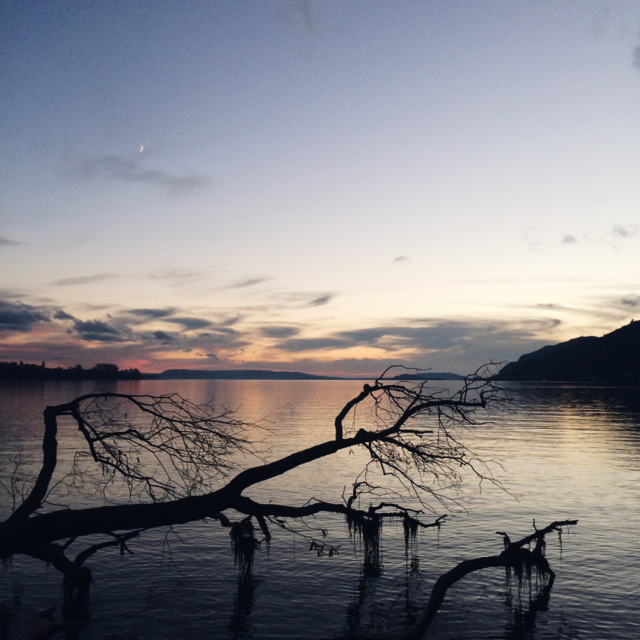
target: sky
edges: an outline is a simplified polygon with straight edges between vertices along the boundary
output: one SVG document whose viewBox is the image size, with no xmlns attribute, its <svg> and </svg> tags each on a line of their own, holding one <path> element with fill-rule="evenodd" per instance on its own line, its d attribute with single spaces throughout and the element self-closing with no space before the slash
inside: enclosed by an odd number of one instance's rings
<svg viewBox="0 0 640 640">
<path fill-rule="evenodd" d="M 602 335 L 640 316 L 640 1 L 556 0 L 266 1 L 113 0 L 109 2 L 3 0 L 0 13 L 0 358 L 64 367 L 109 362 L 154 373 L 172 368 L 289 370 L 353 376 L 374 374 L 393 364 L 466 374 L 488 361 L 508 361 L 546 345 L 585 335 Z"/>
</svg>

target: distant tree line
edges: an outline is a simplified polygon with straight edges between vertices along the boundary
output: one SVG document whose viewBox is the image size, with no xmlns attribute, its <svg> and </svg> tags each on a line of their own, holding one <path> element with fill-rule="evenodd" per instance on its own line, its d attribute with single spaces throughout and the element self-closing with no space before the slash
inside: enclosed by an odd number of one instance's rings
<svg viewBox="0 0 640 640">
<path fill-rule="evenodd" d="M 59 367 L 47 368 L 44 361 L 41 365 L 20 363 L 12 362 L 0 362 L 0 380 L 142 380 L 142 375 L 138 369 L 128 369 L 120 370 L 117 365 L 108 363 L 100 363 L 89 369 L 84 369 L 80 364 L 66 368 Z"/>
</svg>

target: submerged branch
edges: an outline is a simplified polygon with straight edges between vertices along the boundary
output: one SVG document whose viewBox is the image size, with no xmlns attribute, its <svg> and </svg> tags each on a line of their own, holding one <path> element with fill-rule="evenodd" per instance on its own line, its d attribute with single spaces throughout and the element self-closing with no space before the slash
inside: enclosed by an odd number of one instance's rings
<svg viewBox="0 0 640 640">
<path fill-rule="evenodd" d="M 502 567 L 511 568 L 520 573 L 523 568 L 535 568 L 543 576 L 549 576 L 550 581 L 547 587 L 551 588 L 555 575 L 543 553 L 543 543 L 545 535 L 564 526 L 575 525 L 577 520 L 554 521 L 543 529 L 523 538 L 511 544 L 505 532 L 498 532 L 505 537 L 506 548 L 500 555 L 488 556 L 462 561 L 455 567 L 438 578 L 432 590 L 429 600 L 414 625 L 405 637 L 406 640 L 418 640 L 423 637 L 438 611 L 450 587 L 470 573 L 480 570 L 493 567 Z M 533 551 L 523 548 L 535 540 L 538 543 Z"/>
</svg>

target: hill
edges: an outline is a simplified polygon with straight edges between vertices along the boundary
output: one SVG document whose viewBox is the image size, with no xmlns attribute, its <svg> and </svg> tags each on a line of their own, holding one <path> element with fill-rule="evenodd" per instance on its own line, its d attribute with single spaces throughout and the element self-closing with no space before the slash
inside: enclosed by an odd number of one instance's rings
<svg viewBox="0 0 640 640">
<path fill-rule="evenodd" d="M 601 337 L 581 337 L 551 346 L 546 346 L 534 352 L 521 356 L 517 362 L 507 364 L 495 378 L 499 380 L 524 381 L 556 381 L 640 383 L 640 322 L 633 322 Z"/>
</svg>

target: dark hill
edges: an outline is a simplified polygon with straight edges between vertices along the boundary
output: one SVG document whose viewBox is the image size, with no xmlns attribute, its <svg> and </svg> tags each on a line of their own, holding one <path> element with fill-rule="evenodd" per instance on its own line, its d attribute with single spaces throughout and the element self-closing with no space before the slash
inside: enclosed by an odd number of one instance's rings
<svg viewBox="0 0 640 640">
<path fill-rule="evenodd" d="M 640 322 L 633 322 L 601 337 L 581 337 L 551 346 L 546 346 L 534 352 L 521 356 L 517 362 L 507 364 L 501 371 L 496 378 L 500 380 L 525 381 L 558 381 L 640 383 Z"/>
</svg>

